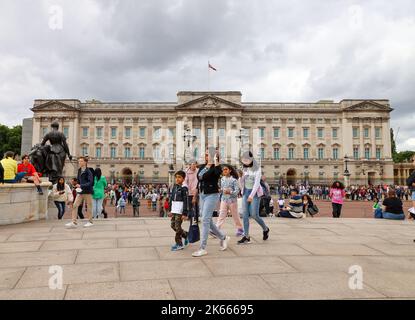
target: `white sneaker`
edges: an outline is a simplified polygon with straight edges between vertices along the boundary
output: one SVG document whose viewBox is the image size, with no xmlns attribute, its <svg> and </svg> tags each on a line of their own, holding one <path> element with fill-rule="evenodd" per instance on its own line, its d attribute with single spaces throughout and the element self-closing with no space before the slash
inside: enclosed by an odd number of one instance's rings
<svg viewBox="0 0 415 320">
<path fill-rule="evenodd" d="M 88 222 L 84 224 L 85 229 L 86 228 L 94 226 L 93 225 L 93 223 L 92 223 L 88 221 Z"/>
<path fill-rule="evenodd" d="M 193 253 L 192 256 L 195 257 L 200 257 L 206 255 L 207 255 L 207 251 L 203 249 L 199 249 L 199 250 Z"/>
<path fill-rule="evenodd" d="M 220 241 L 221 248 L 220 249 L 221 251 L 225 251 L 226 250 L 228 246 L 228 242 L 230 239 L 230 237 L 228 236 L 226 236 L 225 239 Z"/>
<path fill-rule="evenodd" d="M 413 207 L 412 207 L 408 209 L 408 212 L 414 214 L 415 214 L 415 208 Z"/>
<path fill-rule="evenodd" d="M 66 228 L 71 229 L 77 228 L 77 224 L 74 223 L 74 222 L 70 222 L 66 224 L 65 225 Z"/>
</svg>

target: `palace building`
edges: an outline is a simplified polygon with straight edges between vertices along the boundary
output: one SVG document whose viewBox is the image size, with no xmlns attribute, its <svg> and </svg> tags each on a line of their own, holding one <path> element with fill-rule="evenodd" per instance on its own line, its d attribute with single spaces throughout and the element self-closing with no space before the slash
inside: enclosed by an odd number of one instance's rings
<svg viewBox="0 0 415 320">
<path fill-rule="evenodd" d="M 391 154 L 390 113 L 392 109 L 388 100 L 360 100 L 346 99 L 336 102 L 325 100 L 312 103 L 242 102 L 242 93 L 237 91 L 223 92 L 183 92 L 177 93 L 177 102 L 103 102 L 95 100 L 83 102 L 76 99 L 34 100 L 32 119 L 25 119 L 22 152 L 28 152 L 32 146 L 40 142 L 49 129 L 52 121 L 57 120 L 67 139 L 72 156 L 89 155 L 91 167 L 100 167 L 108 180 L 126 179 L 147 183 L 167 183 L 172 172 L 182 168 L 192 157 L 203 163 L 205 148 L 213 145 L 220 153 L 222 162 L 237 165 L 241 150 L 251 149 L 260 163 L 269 184 L 305 182 L 316 184 L 325 184 L 337 179 L 343 180 L 346 167 L 350 173 L 350 184 L 368 184 L 393 183 L 394 178 L 393 163 Z M 68 160 L 64 172 L 67 177 L 75 176 L 77 167 L 76 160 L 71 165 Z"/>
</svg>

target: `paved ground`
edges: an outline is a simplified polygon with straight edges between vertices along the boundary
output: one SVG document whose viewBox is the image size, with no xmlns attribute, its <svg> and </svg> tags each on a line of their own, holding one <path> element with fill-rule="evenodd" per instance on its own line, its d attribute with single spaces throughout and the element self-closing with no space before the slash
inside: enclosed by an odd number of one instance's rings
<svg viewBox="0 0 415 320">
<path fill-rule="evenodd" d="M 412 221 L 392 221 L 369 219 L 337 219 L 327 218 L 295 220 L 289 219 L 266 218 L 271 229 L 269 241 L 262 242 L 262 232 L 256 224 L 252 226 L 253 243 L 245 246 L 235 245 L 237 238 L 232 235 L 230 246 L 226 252 L 220 252 L 217 240 L 209 239 L 208 256 L 192 259 L 191 254 L 198 245 L 193 245 L 180 252 L 170 252 L 173 237 L 167 219 L 153 218 L 100 219 L 92 229 L 64 230 L 63 221 L 54 220 L 0 227 L 0 299 L 334 299 L 366 299 L 415 298 L 415 227 Z M 49 290 L 49 267 L 53 265 L 60 265 L 63 269 L 63 290 Z M 362 267 L 364 284 L 362 290 L 352 290 L 349 286 L 350 277 L 349 268 L 354 265 Z M 225 227 L 229 234 L 234 233 L 232 222 L 229 218 Z"/>
<path fill-rule="evenodd" d="M 372 210 L 373 203 L 368 201 L 346 201 L 343 207 L 342 212 L 342 217 L 351 218 L 373 218 L 373 208 Z M 327 201 L 319 200 L 320 201 L 315 201 L 319 208 L 321 212 L 315 217 L 332 217 L 332 211 L 331 202 Z M 142 201 L 142 205 L 140 208 L 140 217 L 153 217 L 158 216 L 159 209 L 155 212 L 148 208 L 144 201 Z M 126 215 L 118 215 L 118 217 L 133 217 L 132 206 L 127 204 Z M 108 205 L 107 212 L 110 217 L 115 217 L 115 210 L 114 206 Z M 405 213 L 412 205 L 412 201 L 403 201 L 405 210 Z M 70 214 L 69 212 L 65 214 L 65 218 L 70 218 Z"/>
</svg>

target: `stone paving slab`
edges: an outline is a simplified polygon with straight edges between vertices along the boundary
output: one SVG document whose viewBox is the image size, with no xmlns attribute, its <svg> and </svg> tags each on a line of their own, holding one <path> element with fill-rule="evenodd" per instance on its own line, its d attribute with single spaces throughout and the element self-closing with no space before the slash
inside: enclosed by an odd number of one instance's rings
<svg viewBox="0 0 415 320">
<path fill-rule="evenodd" d="M 223 229 L 231 238 L 227 251 L 219 251 L 219 240 L 209 237 L 206 256 L 197 259 L 190 255 L 199 248 L 199 241 L 178 252 L 171 252 L 170 247 L 175 241 L 169 218 L 119 218 L 97 220 L 92 228 L 65 229 L 64 224 L 69 221 L 50 220 L 0 227 L 0 299 L 226 299 L 376 299 L 415 298 L 415 242 L 415 227 L 413 221 L 393 221 L 370 219 L 348 219 L 316 218 L 298 219 L 264 218 L 271 230 L 269 240 L 263 242 L 261 229 L 255 221 L 251 222 L 251 245 L 238 245 L 232 219 L 227 219 Z M 47 285 L 51 275 L 48 268 L 53 265 L 63 266 L 64 290 L 50 290 Z M 352 265 L 362 267 L 364 290 L 353 290 L 349 288 L 349 269 Z M 188 229 L 188 222 L 184 222 L 183 228 Z"/>
<path fill-rule="evenodd" d="M 92 263 L 89 264 L 62 265 L 63 275 L 63 284 L 76 284 L 100 282 L 119 281 L 119 267 L 117 263 Z M 49 280 L 51 276 L 48 266 L 43 266 L 39 267 L 28 267 L 23 276 L 16 285 L 16 288 L 26 288 L 49 287 Z"/>
<path fill-rule="evenodd" d="M 365 285 L 363 286 L 363 290 L 351 290 L 348 285 L 349 275 L 342 272 L 314 272 L 312 273 L 300 273 L 261 275 L 261 276 L 275 291 L 279 299 L 351 299 L 382 298 L 386 296 Z"/>
<path fill-rule="evenodd" d="M 155 300 L 153 299 L 162 300 L 170 300 L 174 299 L 174 295 L 170 286 L 168 280 L 147 280 L 145 281 L 115 282 L 103 283 L 71 285 L 68 287 L 65 299 L 72 300 Z"/>
</svg>

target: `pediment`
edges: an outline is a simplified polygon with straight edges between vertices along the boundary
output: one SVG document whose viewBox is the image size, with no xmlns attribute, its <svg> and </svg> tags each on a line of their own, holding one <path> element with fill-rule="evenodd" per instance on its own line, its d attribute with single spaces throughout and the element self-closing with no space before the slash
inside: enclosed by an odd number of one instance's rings
<svg viewBox="0 0 415 320">
<path fill-rule="evenodd" d="M 53 100 L 36 106 L 31 109 L 33 111 L 79 111 L 77 108 L 57 100 Z"/>
<path fill-rule="evenodd" d="M 208 96 L 201 97 L 176 106 L 176 110 L 233 110 L 242 110 L 243 108 L 241 105 L 212 95 L 206 95 Z"/>
<path fill-rule="evenodd" d="M 348 107 L 343 110 L 346 111 L 392 111 L 393 109 L 388 106 L 383 105 L 372 101 L 364 101 L 357 104 Z"/>
</svg>

